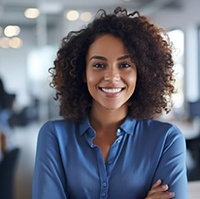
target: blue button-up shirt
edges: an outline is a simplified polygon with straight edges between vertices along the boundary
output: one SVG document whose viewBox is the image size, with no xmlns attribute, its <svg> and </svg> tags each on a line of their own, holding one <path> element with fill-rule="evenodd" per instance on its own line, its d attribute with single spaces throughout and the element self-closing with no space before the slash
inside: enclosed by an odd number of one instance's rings
<svg viewBox="0 0 200 199">
<path fill-rule="evenodd" d="M 177 127 L 170 124 L 152 120 L 146 120 L 138 121 L 134 119 L 127 118 L 116 132 L 117 138 L 111 147 L 105 163 L 99 147 L 93 144 L 93 139 L 96 134 L 89 122 L 87 117 L 82 122 L 78 123 L 64 120 L 55 121 L 51 121 L 44 124 L 39 133 L 38 140 L 35 166 L 33 182 L 32 199 L 144 199 L 151 187 L 153 183 L 159 179 L 163 180 L 163 184 L 168 184 L 170 188 L 169 191 L 175 192 L 177 199 L 188 199 L 185 160 L 186 151 L 184 137 Z"/>
</svg>

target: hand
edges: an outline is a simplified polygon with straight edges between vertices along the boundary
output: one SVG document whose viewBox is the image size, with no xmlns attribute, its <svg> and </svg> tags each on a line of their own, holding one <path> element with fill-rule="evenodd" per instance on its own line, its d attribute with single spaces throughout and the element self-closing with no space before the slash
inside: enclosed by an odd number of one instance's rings
<svg viewBox="0 0 200 199">
<path fill-rule="evenodd" d="M 168 186 L 167 184 L 163 185 L 162 184 L 161 186 L 162 182 L 160 179 L 156 181 L 151 188 L 151 189 L 148 193 L 148 194 L 145 199 L 170 199 L 175 197 L 175 193 L 173 192 L 169 192 L 167 191 L 169 187 Z"/>
</svg>

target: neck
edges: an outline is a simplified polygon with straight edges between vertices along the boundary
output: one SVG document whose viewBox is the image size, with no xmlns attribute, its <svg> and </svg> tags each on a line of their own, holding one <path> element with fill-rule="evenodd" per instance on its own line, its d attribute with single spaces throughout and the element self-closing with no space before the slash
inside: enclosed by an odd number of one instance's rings
<svg viewBox="0 0 200 199">
<path fill-rule="evenodd" d="M 90 118 L 91 126 L 96 130 L 100 130 L 112 129 L 116 130 L 118 128 L 125 118 L 127 114 L 127 105 L 122 105 L 124 106 L 116 110 L 111 110 L 103 108 L 98 107 L 96 106 L 92 106 L 90 114 Z"/>
</svg>

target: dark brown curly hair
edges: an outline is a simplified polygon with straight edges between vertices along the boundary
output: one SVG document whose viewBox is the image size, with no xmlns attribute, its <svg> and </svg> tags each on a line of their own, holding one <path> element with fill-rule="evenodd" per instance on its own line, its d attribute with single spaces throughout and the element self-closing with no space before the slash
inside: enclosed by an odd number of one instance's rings
<svg viewBox="0 0 200 199">
<path fill-rule="evenodd" d="M 137 11 L 130 13 L 125 9 L 118 7 L 113 12 L 108 14 L 105 10 L 99 10 L 94 20 L 84 28 L 78 31 L 71 31 L 67 36 L 62 39 L 61 45 L 57 53 L 57 56 L 54 62 L 54 67 L 48 69 L 52 76 L 52 81 L 49 86 L 56 88 L 56 94 L 55 99 L 60 101 L 60 115 L 67 119 L 79 120 L 85 117 L 90 109 L 92 101 L 92 97 L 89 93 L 87 86 L 83 79 L 86 68 L 86 56 L 90 46 L 99 35 L 106 34 L 111 34 L 121 39 L 132 57 L 137 68 L 137 83 L 134 93 L 129 100 L 129 108 L 128 115 L 133 118 L 140 119 L 147 119 L 152 118 L 164 111 L 169 112 L 171 107 L 171 94 L 175 93 L 174 82 L 175 80 L 173 75 L 174 73 L 173 67 L 174 63 L 172 57 L 172 46 L 165 30 L 150 22 L 148 18 L 140 15 Z"/>
</svg>

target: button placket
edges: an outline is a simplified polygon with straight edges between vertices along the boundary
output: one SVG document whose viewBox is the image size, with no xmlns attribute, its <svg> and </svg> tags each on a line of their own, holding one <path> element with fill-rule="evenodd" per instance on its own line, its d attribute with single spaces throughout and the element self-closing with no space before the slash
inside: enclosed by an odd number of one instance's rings
<svg viewBox="0 0 200 199">
<path fill-rule="evenodd" d="M 106 197 L 107 189 L 107 182 L 105 181 L 103 181 L 102 186 L 102 194 L 101 194 L 104 199 Z"/>
</svg>

